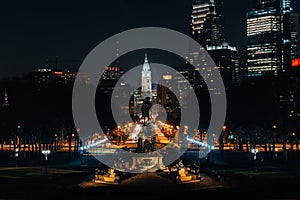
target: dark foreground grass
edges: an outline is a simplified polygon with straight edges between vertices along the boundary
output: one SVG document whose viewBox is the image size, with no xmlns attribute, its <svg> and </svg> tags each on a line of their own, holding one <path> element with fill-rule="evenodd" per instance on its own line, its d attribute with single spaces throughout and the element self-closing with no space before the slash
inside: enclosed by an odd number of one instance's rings
<svg viewBox="0 0 300 200">
<path fill-rule="evenodd" d="M 22 168 L 14 169 L 4 168 L 0 170 L 0 199 L 18 199 L 22 200 L 49 199 L 113 199 L 117 198 L 126 199 L 160 199 L 177 198 L 183 196 L 186 198 L 193 198 L 208 197 L 212 198 L 227 197 L 233 199 L 253 198 L 258 199 L 300 199 L 300 193 L 299 189 L 300 184 L 299 173 L 292 174 L 296 171 L 282 171 L 282 174 L 279 169 L 272 170 L 272 168 L 254 170 L 235 170 L 223 180 L 218 181 L 208 177 L 204 178 L 202 183 L 198 185 L 194 184 L 179 184 L 167 179 L 159 174 L 134 175 L 130 176 L 121 184 L 114 185 L 96 184 L 92 184 L 92 174 L 82 171 L 59 169 L 49 169 L 48 174 L 45 173 L 44 168 L 37 168 Z M 206 184 L 205 181 L 210 182 Z"/>
</svg>

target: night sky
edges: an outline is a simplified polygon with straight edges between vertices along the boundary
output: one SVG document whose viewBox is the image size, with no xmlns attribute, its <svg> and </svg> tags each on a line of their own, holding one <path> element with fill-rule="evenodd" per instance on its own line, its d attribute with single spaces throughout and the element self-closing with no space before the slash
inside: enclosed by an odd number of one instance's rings
<svg viewBox="0 0 300 200">
<path fill-rule="evenodd" d="M 191 11 L 191 6 L 194 0 L 154 0 L 150 1 L 140 0 L 130 0 L 100 1 L 94 2 L 82 1 L 78 2 L 74 1 L 65 2 L 53 0 L 51 1 L 23 1 L 18 3 L 7 1 L 1 3 L 0 10 L 0 20 L 1 24 L 0 35 L 0 77 L 10 77 L 23 75 L 37 68 L 54 66 L 55 57 L 58 56 L 62 62 L 58 63 L 66 69 L 76 71 L 85 57 L 93 48 L 107 38 L 119 32 L 133 28 L 151 26 L 163 27 L 173 29 L 188 34 L 189 18 Z M 241 54 L 245 54 L 246 36 L 246 24 L 245 17 L 247 11 L 251 10 L 254 4 L 255 0 L 223 0 L 224 4 L 223 8 L 225 27 L 224 31 L 226 40 L 232 45 L 236 45 Z M 300 0 L 293 0 L 293 7 L 296 12 L 300 12 Z"/>
</svg>

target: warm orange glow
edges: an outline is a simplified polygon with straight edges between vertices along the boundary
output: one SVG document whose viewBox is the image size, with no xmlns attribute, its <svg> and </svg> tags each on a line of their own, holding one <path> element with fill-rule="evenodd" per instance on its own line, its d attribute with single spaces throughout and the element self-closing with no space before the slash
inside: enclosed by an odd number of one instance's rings
<svg viewBox="0 0 300 200">
<path fill-rule="evenodd" d="M 55 71 L 54 74 L 57 75 L 62 75 L 63 73 L 64 72 L 59 72 Z"/>
<path fill-rule="evenodd" d="M 163 75 L 163 80 L 172 80 L 172 75 Z"/>
<path fill-rule="evenodd" d="M 222 127 L 223 131 L 227 131 L 226 130 L 227 127 L 225 125 Z"/>
<path fill-rule="evenodd" d="M 292 67 L 299 67 L 300 65 L 300 58 L 296 58 L 298 59 L 293 59 L 292 62 Z"/>
<path fill-rule="evenodd" d="M 105 70 L 108 71 L 118 71 L 119 72 L 120 71 L 120 67 L 114 66 L 107 66 Z"/>
</svg>

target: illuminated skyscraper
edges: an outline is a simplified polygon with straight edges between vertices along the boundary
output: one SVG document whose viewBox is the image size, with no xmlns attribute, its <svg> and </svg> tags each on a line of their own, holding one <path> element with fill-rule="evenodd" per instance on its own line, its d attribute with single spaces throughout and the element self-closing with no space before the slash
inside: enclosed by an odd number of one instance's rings
<svg viewBox="0 0 300 200">
<path fill-rule="evenodd" d="M 232 85 L 238 84 L 241 80 L 242 78 L 242 70 L 240 66 L 240 59 L 239 54 L 235 46 L 231 46 L 226 42 L 225 41 L 222 45 L 218 46 L 208 46 L 207 49 L 208 52 L 214 61 L 221 75 L 226 88 Z"/>
<path fill-rule="evenodd" d="M 228 44 L 223 37 L 222 30 L 222 15 L 220 15 L 220 11 L 222 7 L 222 1 L 206 0 L 197 0 L 192 6 L 192 10 L 190 26 L 190 33 L 191 37 L 201 44 L 203 48 L 207 51 L 215 63 L 217 68 L 221 71 L 221 75 L 224 81 L 226 86 L 230 86 L 231 84 L 239 82 L 241 78 L 239 66 L 240 65 L 239 56 L 238 52 L 236 48 Z M 199 78 L 195 76 L 193 80 L 193 85 L 196 87 L 202 88 L 204 83 L 202 78 L 209 80 L 212 75 L 209 68 L 208 70 L 207 68 L 206 77 Z M 195 51 L 190 53 L 188 60 L 190 64 L 195 65 L 195 61 L 201 57 L 202 59 L 204 55 L 200 55 L 200 51 Z M 195 71 L 200 70 L 200 66 L 195 66 Z M 204 69 L 202 65 L 202 70 Z"/>
<path fill-rule="evenodd" d="M 196 0 L 196 1 L 192 6 L 192 12 L 190 20 L 190 32 L 191 36 L 205 48 L 207 45 L 212 46 L 216 46 L 222 44 L 221 33 L 220 16 L 217 12 L 216 5 L 214 0 Z"/>
<path fill-rule="evenodd" d="M 300 58 L 300 37 L 299 30 L 300 32 L 299 19 L 300 21 L 299 14 L 297 13 L 291 13 L 290 21 L 291 35 L 291 55 L 292 59 L 295 59 Z"/>
<path fill-rule="evenodd" d="M 248 76 L 252 76 L 275 75 L 291 68 L 291 38 L 289 21 L 290 19 L 290 0 L 260 0 L 255 8 L 247 13 L 247 64 Z"/>
</svg>

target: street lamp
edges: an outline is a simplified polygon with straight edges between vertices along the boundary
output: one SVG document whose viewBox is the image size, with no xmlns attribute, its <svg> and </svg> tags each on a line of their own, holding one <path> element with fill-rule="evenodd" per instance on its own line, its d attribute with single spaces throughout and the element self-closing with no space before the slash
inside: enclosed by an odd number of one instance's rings
<svg viewBox="0 0 300 200">
<path fill-rule="evenodd" d="M 227 129 L 226 125 L 223 125 L 222 130 L 225 131 L 226 131 L 226 127 Z"/>
<path fill-rule="evenodd" d="M 46 168 L 48 168 L 47 164 L 48 160 L 48 155 L 52 152 L 49 150 L 42 150 L 42 153 L 45 157 L 45 173 L 47 174 L 48 173 L 48 169 Z"/>
<path fill-rule="evenodd" d="M 254 160 L 256 160 L 256 154 L 260 151 L 257 149 L 252 149 L 251 151 L 254 155 Z"/>
<path fill-rule="evenodd" d="M 278 148 L 275 148 L 275 157 L 277 157 Z"/>
<path fill-rule="evenodd" d="M 19 153 L 19 149 L 18 146 L 15 150 L 15 167 L 18 167 L 18 159 Z"/>
</svg>

